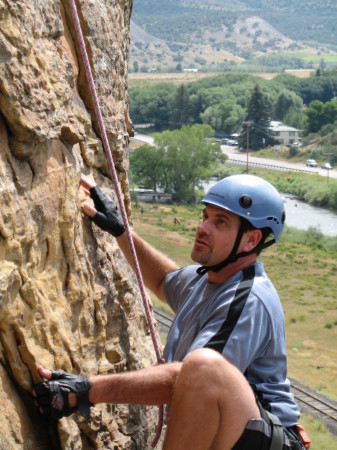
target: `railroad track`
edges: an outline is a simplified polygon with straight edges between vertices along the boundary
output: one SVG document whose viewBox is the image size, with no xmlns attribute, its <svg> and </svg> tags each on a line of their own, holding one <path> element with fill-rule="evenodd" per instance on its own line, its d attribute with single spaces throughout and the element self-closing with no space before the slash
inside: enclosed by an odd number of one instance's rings
<svg viewBox="0 0 337 450">
<path fill-rule="evenodd" d="M 172 323 L 174 317 L 168 313 L 166 313 L 159 309 L 155 307 L 154 310 L 155 318 L 157 322 L 160 329 L 164 332 L 168 332 Z"/>
<path fill-rule="evenodd" d="M 290 379 L 291 386 L 291 390 L 302 411 L 317 418 L 321 419 L 332 433 L 337 435 L 337 403 L 336 403 L 312 390 L 306 386 L 303 385 L 297 381 Z M 166 333 L 168 332 L 173 320 L 173 316 L 157 308 L 154 308 L 154 313 L 160 330 Z"/>
</svg>

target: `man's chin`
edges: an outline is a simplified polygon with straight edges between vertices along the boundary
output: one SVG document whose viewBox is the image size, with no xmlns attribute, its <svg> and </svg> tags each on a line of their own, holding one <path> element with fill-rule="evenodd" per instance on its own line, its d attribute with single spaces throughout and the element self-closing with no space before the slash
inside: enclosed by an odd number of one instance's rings
<svg viewBox="0 0 337 450">
<path fill-rule="evenodd" d="M 191 253 L 191 259 L 195 262 L 202 265 L 207 265 L 208 261 L 209 261 L 209 257 L 203 253 L 197 250 L 193 249 Z"/>
</svg>

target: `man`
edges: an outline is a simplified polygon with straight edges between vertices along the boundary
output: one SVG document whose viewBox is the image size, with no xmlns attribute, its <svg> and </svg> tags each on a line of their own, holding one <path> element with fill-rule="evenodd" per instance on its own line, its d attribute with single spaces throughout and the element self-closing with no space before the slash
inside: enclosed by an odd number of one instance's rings
<svg viewBox="0 0 337 450">
<path fill-rule="evenodd" d="M 303 449 L 304 445 L 298 433 L 299 410 L 291 393 L 287 373 L 283 311 L 277 294 L 257 257 L 261 250 L 278 241 L 284 226 L 285 214 L 281 197 L 271 185 L 260 178 L 249 175 L 235 175 L 224 179 L 214 185 L 203 199 L 203 221 L 197 228 L 191 257 L 197 264 L 180 269 L 170 260 L 150 246 L 133 232 L 133 238 L 145 284 L 163 301 L 168 303 L 176 313 L 165 347 L 165 364 L 134 372 L 86 378 L 61 372 L 52 372 L 40 367 L 40 375 L 48 381 L 35 386 L 36 399 L 41 411 L 59 417 L 69 414 L 78 408 L 84 415 L 88 414 L 90 405 L 97 403 L 131 403 L 147 405 L 171 404 L 171 412 L 163 449 L 222 449 Z M 93 200 L 95 207 L 88 203 L 84 206 L 84 210 L 98 226 L 114 235 L 128 260 L 132 264 L 123 224 L 115 206 L 88 177 L 82 175 L 82 187 Z"/>
</svg>

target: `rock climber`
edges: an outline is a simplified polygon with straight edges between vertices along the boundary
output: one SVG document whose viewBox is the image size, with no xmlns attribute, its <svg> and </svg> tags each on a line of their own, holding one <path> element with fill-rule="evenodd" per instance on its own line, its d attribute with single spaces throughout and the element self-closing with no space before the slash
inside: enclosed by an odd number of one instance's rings
<svg viewBox="0 0 337 450">
<path fill-rule="evenodd" d="M 261 251 L 279 240 L 284 227 L 285 215 L 282 199 L 276 189 L 262 178 L 251 175 L 232 175 L 216 183 L 203 198 L 203 218 L 197 229 L 191 256 L 195 263 L 182 269 L 131 231 L 145 284 L 161 300 L 169 304 L 176 315 L 168 335 L 164 353 L 166 363 L 128 373 L 85 377 L 60 371 L 52 371 L 40 366 L 38 370 L 44 381 L 34 386 L 34 395 L 41 412 L 55 418 L 65 417 L 78 409 L 85 416 L 89 414 L 91 406 L 98 403 L 156 405 L 171 404 L 171 411 L 163 446 L 164 450 L 209 449 L 260 450 L 275 449 L 284 450 L 309 448 L 309 439 L 299 424 L 300 411 L 291 392 L 287 372 L 284 317 L 280 299 L 258 258 Z M 92 179 L 82 174 L 82 186 L 93 202 L 84 204 L 84 210 L 96 225 L 114 235 L 131 266 L 132 262 L 123 221 L 113 201 L 104 194 Z"/>
</svg>

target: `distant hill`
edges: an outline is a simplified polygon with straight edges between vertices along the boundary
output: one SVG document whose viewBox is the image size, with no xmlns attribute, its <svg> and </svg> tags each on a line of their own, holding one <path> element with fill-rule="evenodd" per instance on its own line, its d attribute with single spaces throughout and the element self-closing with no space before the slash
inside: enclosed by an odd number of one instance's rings
<svg viewBox="0 0 337 450">
<path fill-rule="evenodd" d="M 145 66 L 149 69 L 156 67 L 173 68 L 179 64 L 184 68 L 191 66 L 196 68 L 224 66 L 249 60 L 274 53 L 292 55 L 303 54 L 317 56 L 312 60 L 317 63 L 322 55 L 336 61 L 337 44 L 335 40 L 337 28 L 336 22 L 337 8 L 334 1 L 324 0 L 208 0 L 135 0 L 132 14 L 130 68 L 136 60 L 139 65 Z"/>
</svg>

